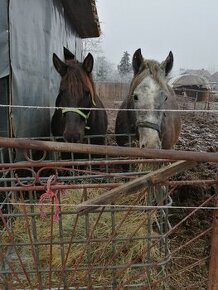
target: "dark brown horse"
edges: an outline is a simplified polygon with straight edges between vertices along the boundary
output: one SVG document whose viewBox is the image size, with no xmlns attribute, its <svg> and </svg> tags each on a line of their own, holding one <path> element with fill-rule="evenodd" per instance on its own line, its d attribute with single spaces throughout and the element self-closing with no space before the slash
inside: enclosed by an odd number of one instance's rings
<svg viewBox="0 0 218 290">
<path fill-rule="evenodd" d="M 167 76 L 171 70 L 173 65 L 173 55 L 171 51 L 166 59 L 166 60 L 161 63 L 153 60 L 147 60 L 143 59 L 140 48 L 134 53 L 132 62 L 134 74 L 130 87 L 128 96 L 126 98 L 123 102 L 118 113 L 116 121 L 115 130 L 115 134 L 136 134 L 140 148 L 157 148 L 170 149 L 176 143 L 180 133 L 181 125 L 180 115 L 178 112 L 168 111 L 166 110 L 174 110 L 178 109 L 174 92 L 169 86 Z M 116 139 L 119 146 L 128 145 L 129 140 L 128 136 L 117 136 Z"/>
<path fill-rule="evenodd" d="M 89 53 L 82 63 L 78 62 L 73 55 L 68 49 L 64 48 L 65 62 L 61 61 L 56 54 L 53 54 L 53 63 L 57 71 L 61 75 L 61 80 L 59 92 L 56 102 L 56 107 L 63 107 L 60 109 L 56 109 L 52 118 L 51 125 L 52 134 L 55 136 L 62 136 L 66 142 L 84 143 L 84 135 L 105 135 L 107 130 L 107 116 L 103 104 L 96 94 L 95 88 L 91 73 L 93 68 L 93 62 L 94 64 L 93 56 Z M 98 144 L 104 144 L 104 137 L 97 137 L 95 138 L 91 138 L 91 143 Z M 99 108 L 101 110 L 94 110 Z"/>
</svg>

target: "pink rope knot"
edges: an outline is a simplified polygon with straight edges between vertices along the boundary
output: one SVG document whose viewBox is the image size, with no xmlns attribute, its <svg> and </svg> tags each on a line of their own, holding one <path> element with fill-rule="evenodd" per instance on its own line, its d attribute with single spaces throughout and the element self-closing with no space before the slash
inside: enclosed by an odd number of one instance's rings
<svg viewBox="0 0 218 290">
<path fill-rule="evenodd" d="M 47 181 L 46 188 L 47 188 L 45 193 L 42 194 L 39 200 L 40 214 L 41 217 L 45 217 L 45 214 L 43 210 L 43 202 L 47 199 L 53 199 L 54 197 L 55 209 L 54 216 L 54 220 L 57 222 L 59 220 L 59 216 L 60 212 L 58 194 L 57 196 L 58 190 L 52 191 L 51 188 L 51 184 L 54 179 L 55 181 L 56 176 L 54 175 L 49 176 L 49 177 Z"/>
</svg>

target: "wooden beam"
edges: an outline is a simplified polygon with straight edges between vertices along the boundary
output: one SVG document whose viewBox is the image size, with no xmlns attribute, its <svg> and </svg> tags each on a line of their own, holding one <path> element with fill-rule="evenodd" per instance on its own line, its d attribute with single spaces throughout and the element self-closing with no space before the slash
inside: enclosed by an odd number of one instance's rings
<svg viewBox="0 0 218 290">
<path fill-rule="evenodd" d="M 98 17 L 96 5 L 94 0 L 76 0 L 78 1 L 72 0 L 62 0 L 63 5 L 65 9 L 65 11 L 72 23 L 72 24 L 81 38 L 86 38 L 99 37 L 100 35 L 100 25 Z"/>
<path fill-rule="evenodd" d="M 82 214 L 90 212 L 103 205 L 110 204 L 122 196 L 125 196 L 134 193 L 142 188 L 144 189 L 162 182 L 172 176 L 189 168 L 194 166 L 197 163 L 189 161 L 179 161 L 162 168 L 161 168 L 150 173 L 146 175 L 135 179 L 105 193 L 100 196 L 84 202 L 78 205 L 76 212 L 79 214 Z"/>
</svg>

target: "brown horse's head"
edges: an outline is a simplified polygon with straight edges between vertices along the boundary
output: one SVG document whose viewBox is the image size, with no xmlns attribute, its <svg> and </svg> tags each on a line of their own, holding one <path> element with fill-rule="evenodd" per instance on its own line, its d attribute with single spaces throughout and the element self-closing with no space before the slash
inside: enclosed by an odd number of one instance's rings
<svg viewBox="0 0 218 290">
<path fill-rule="evenodd" d="M 161 63 L 153 60 L 145 60 L 142 56 L 140 48 L 134 53 L 132 63 L 134 72 L 134 76 L 130 86 L 129 97 L 133 105 L 132 105 L 135 110 L 136 128 L 139 139 L 139 144 L 141 148 L 162 148 L 162 143 L 161 145 L 163 134 L 162 129 L 163 119 L 165 118 L 165 114 L 162 110 L 164 108 L 168 98 L 172 93 L 167 83 L 167 76 L 171 70 L 173 65 L 173 55 L 171 51 L 166 59 L 166 60 Z"/>
<path fill-rule="evenodd" d="M 91 74 L 93 67 L 93 56 L 89 53 L 82 63 L 78 62 L 70 51 L 64 48 L 65 62 L 61 61 L 56 54 L 53 54 L 53 63 L 57 71 L 61 75 L 61 80 L 59 94 L 56 101 L 56 107 L 63 107 L 63 109 L 59 109 L 55 111 L 52 121 L 52 132 L 55 136 L 59 135 L 64 137 L 65 141 L 70 142 L 83 142 L 83 139 L 89 118 L 91 113 L 90 108 L 95 107 L 95 95 L 96 97 L 95 89 Z"/>
</svg>

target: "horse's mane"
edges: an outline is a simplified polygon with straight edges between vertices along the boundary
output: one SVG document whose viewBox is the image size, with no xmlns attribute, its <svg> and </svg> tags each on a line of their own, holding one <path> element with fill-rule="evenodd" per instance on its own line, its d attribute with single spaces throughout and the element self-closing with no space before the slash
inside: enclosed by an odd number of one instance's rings
<svg viewBox="0 0 218 290">
<path fill-rule="evenodd" d="M 88 91 L 90 91 L 91 96 L 94 101 L 95 101 L 96 95 L 96 91 L 93 79 L 91 73 L 89 74 L 86 73 L 79 62 L 75 60 L 71 60 L 67 62 L 68 67 L 69 67 L 66 74 L 62 79 L 60 89 L 66 88 L 68 85 L 68 89 L 74 97 L 78 97 L 83 95 L 83 92 L 84 88 Z"/>
<path fill-rule="evenodd" d="M 165 90 L 169 92 L 170 90 L 162 71 L 161 70 L 160 63 L 154 60 L 148 60 L 144 59 L 144 61 L 140 68 L 138 73 L 135 75 L 134 76 L 131 82 L 129 92 L 129 96 L 131 96 L 136 88 L 143 80 L 146 76 L 151 75 L 152 75 L 155 81 Z"/>
</svg>

